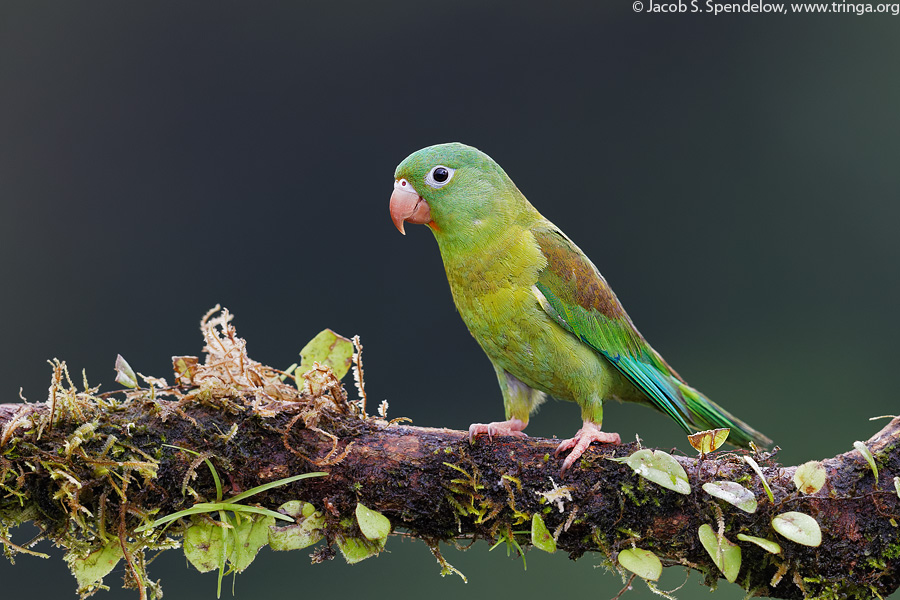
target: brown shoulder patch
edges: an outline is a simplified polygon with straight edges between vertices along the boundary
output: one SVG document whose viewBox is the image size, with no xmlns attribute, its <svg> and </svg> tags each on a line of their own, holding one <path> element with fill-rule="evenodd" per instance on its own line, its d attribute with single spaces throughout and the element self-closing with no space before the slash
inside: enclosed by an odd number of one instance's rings
<svg viewBox="0 0 900 600">
<path fill-rule="evenodd" d="M 557 295 L 562 301 L 577 305 L 588 310 L 592 309 L 611 319 L 629 319 L 617 297 L 594 265 L 575 244 L 557 229 L 547 228 L 535 228 L 533 232 L 535 239 L 548 262 L 547 268 L 542 272 L 539 280 Z"/>
</svg>

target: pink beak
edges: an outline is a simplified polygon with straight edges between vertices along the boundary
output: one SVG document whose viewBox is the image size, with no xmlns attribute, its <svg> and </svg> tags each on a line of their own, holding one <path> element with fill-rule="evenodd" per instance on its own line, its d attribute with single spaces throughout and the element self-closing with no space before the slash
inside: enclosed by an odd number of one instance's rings
<svg viewBox="0 0 900 600">
<path fill-rule="evenodd" d="M 394 190 L 390 199 L 390 214 L 393 222 L 401 234 L 405 234 L 404 223 L 408 222 L 416 224 L 428 224 L 432 222 L 430 207 L 426 201 L 419 195 L 409 182 L 404 179 L 400 179 L 394 183 Z"/>
</svg>

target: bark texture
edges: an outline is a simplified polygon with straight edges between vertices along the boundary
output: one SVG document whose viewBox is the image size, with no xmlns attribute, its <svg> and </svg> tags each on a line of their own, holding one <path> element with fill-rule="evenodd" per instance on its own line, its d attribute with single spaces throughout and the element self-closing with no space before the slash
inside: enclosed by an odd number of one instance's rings
<svg viewBox="0 0 900 600">
<path fill-rule="evenodd" d="M 231 494 L 290 475 L 323 469 L 329 476 L 301 481 L 254 496 L 252 502 L 272 509 L 292 499 L 308 502 L 325 515 L 324 540 L 316 554 L 320 560 L 332 557 L 331 543 L 360 533 L 349 521 L 358 502 L 385 515 L 396 529 L 422 539 L 436 550 L 440 542 L 477 538 L 496 540 L 530 527 L 532 515 L 541 514 L 558 547 L 575 559 L 589 552 L 602 552 L 613 565 L 618 552 L 635 544 L 654 553 L 668 565 L 682 564 L 705 573 L 710 585 L 722 576 L 697 537 L 700 524 L 721 525 L 731 542 L 739 532 L 778 541 L 784 551 L 775 556 L 751 544 L 742 544 L 743 560 L 737 582 L 752 593 L 777 598 L 866 598 L 893 593 L 900 583 L 900 502 L 892 480 L 900 471 L 900 418 L 896 418 L 866 443 L 880 470 L 878 482 L 865 458 L 856 450 L 823 461 L 828 475 L 826 486 L 812 496 L 799 493 L 791 481 L 796 467 L 783 467 L 761 456 L 762 468 L 776 499 L 769 502 L 759 480 L 738 453 L 720 452 L 701 460 L 679 456 L 693 488 L 690 495 L 677 494 L 636 475 L 630 467 L 607 459 L 630 455 L 637 445 L 593 446 L 581 462 L 560 478 L 560 460 L 552 457 L 557 441 L 537 438 L 480 438 L 472 445 L 465 432 L 404 426 L 355 415 L 356 409 L 333 384 L 263 414 L 250 408 L 259 396 L 224 393 L 168 400 L 133 397 L 120 404 L 69 406 L 65 418 L 58 417 L 49 429 L 49 404 L 0 404 L 0 443 L 8 450 L 1 460 L 4 496 L 0 501 L 0 519 L 7 526 L 31 519 L 51 538 L 69 545 L 88 537 L 71 521 L 78 518 L 130 541 L 153 508 L 162 516 L 191 506 L 196 500 L 215 498 L 214 480 L 195 456 L 170 446 L 189 448 L 212 460 Z M 813 515 L 824 533 L 821 547 L 806 547 L 779 537 L 771 528 L 771 517 L 789 510 Z M 702 483 L 722 479 L 741 482 L 761 500 L 757 512 L 749 515 L 702 492 Z M 522 548 L 530 544 L 530 535 L 513 537 Z M 126 464 L 155 462 L 154 469 Z M 109 477 L 111 470 L 132 476 Z M 110 456 L 113 447 L 125 448 Z"/>
</svg>

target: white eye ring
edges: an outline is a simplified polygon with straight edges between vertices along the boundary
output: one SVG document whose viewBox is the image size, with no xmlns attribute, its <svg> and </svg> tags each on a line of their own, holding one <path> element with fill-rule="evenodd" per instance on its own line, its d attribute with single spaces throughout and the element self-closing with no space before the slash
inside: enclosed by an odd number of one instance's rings
<svg viewBox="0 0 900 600">
<path fill-rule="evenodd" d="M 455 169 L 441 165 L 437 165 L 429 171 L 425 178 L 425 183 L 433 188 L 440 188 L 446 185 L 452 178 L 455 172 Z M 445 176 L 444 180 L 437 180 Z M 434 177 L 437 171 L 437 179 Z"/>
</svg>

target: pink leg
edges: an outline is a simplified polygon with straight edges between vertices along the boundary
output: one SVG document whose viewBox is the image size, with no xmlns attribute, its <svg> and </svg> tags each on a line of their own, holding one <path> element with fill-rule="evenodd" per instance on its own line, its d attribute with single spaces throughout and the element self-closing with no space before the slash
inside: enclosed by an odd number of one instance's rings
<svg viewBox="0 0 900 600">
<path fill-rule="evenodd" d="M 486 424 L 475 423 L 469 426 L 469 441 L 473 441 L 474 437 L 481 434 L 487 434 L 490 440 L 494 436 L 510 436 L 527 437 L 522 430 L 526 427 L 527 423 L 517 418 L 513 418 L 506 421 L 500 422 L 493 422 Z"/>
<path fill-rule="evenodd" d="M 594 440 L 603 443 L 621 444 L 620 434 L 601 431 L 600 426 L 590 421 L 586 420 L 573 438 L 562 441 L 557 448 L 554 454 L 556 456 L 567 450 L 572 449 L 570 453 L 566 458 L 560 472 L 561 476 L 577 460 L 578 460 Z"/>
</svg>

